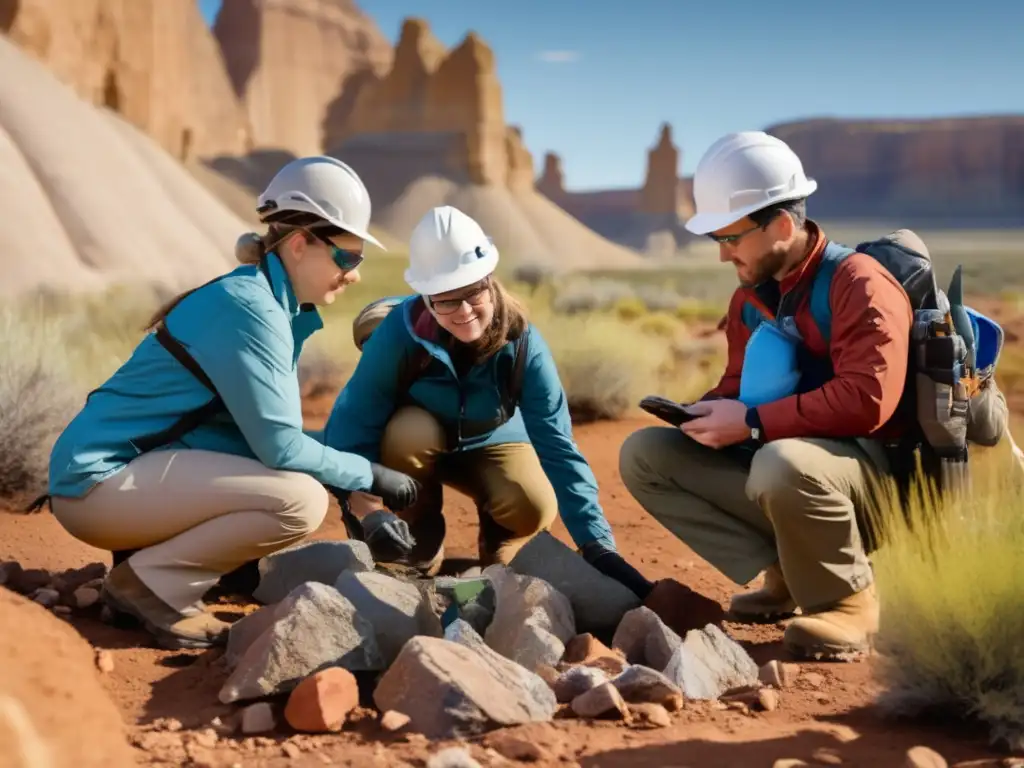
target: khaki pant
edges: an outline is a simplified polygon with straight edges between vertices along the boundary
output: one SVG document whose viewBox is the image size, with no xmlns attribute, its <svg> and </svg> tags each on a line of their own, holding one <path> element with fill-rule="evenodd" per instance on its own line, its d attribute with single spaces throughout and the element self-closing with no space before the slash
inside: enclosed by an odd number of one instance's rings
<svg viewBox="0 0 1024 768">
<path fill-rule="evenodd" d="M 778 560 L 794 601 L 806 611 L 822 607 L 862 590 L 872 582 L 872 571 L 863 546 L 860 527 L 875 496 L 870 490 L 876 462 L 885 460 L 858 441 L 822 439 L 784 439 L 768 443 L 755 453 L 749 470 L 727 453 L 705 447 L 674 428 L 650 427 L 629 436 L 620 452 L 620 470 L 624 483 L 641 505 L 694 551 L 737 584 L 745 584 Z"/>
<path fill-rule="evenodd" d="M 309 474 L 272 470 L 256 460 L 220 453 L 197 450 L 169 450 L 144 453 L 115 475 L 96 486 L 82 499 L 55 497 L 50 501 L 54 516 L 71 535 L 92 546 L 113 551 L 140 549 L 128 559 L 140 579 L 163 601 L 180 611 L 200 601 L 204 593 L 223 575 L 244 564 L 297 542 L 320 527 L 329 505 L 327 490 Z"/>
<path fill-rule="evenodd" d="M 476 503 L 480 519 L 479 552 L 482 566 L 497 562 L 507 564 L 529 539 L 552 524 L 559 510 L 554 491 L 531 444 L 511 443 L 488 446 L 463 452 L 448 452 L 442 427 L 433 416 L 421 408 L 410 406 L 399 409 L 391 418 L 384 432 L 381 447 L 381 462 L 389 468 L 404 472 L 421 482 L 424 491 L 414 506 L 397 514 L 409 523 L 411 532 L 417 543 L 412 559 L 428 562 L 441 551 L 446 531 L 443 509 L 443 486 L 447 485 L 469 496 Z"/>
</svg>

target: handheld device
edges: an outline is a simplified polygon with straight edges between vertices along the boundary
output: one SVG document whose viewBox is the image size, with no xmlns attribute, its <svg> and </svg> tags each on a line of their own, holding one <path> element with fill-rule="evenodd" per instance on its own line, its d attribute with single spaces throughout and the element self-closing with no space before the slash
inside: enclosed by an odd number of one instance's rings
<svg viewBox="0 0 1024 768">
<path fill-rule="evenodd" d="M 641 408 L 662 420 L 676 427 L 687 421 L 698 417 L 688 412 L 682 404 L 657 395 L 649 395 L 641 400 L 639 404 Z"/>
</svg>

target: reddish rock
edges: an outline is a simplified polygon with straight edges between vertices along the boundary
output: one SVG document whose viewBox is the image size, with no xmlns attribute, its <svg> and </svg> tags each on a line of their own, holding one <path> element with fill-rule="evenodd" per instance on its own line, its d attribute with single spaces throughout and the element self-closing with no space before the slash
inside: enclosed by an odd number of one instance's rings
<svg viewBox="0 0 1024 768">
<path fill-rule="evenodd" d="M 719 603 L 672 579 L 665 579 L 658 582 L 643 604 L 659 616 L 663 623 L 681 636 L 685 636 L 689 630 L 702 628 L 709 624 L 719 625 L 725 616 L 725 612 Z"/>
<path fill-rule="evenodd" d="M 359 704 L 359 694 L 356 680 L 350 671 L 337 667 L 320 671 L 303 680 L 290 694 L 284 713 L 287 721 L 295 730 L 316 733 L 340 731 L 348 714 Z"/>
<path fill-rule="evenodd" d="M 569 663 L 580 663 L 585 664 L 602 657 L 614 655 L 613 651 L 590 633 L 584 633 L 573 638 L 567 643 L 565 652 L 562 660 Z"/>
</svg>

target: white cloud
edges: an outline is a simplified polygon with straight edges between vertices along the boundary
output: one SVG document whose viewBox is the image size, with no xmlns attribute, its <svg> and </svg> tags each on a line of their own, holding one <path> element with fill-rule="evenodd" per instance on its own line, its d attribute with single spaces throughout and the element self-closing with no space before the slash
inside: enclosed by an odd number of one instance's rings
<svg viewBox="0 0 1024 768">
<path fill-rule="evenodd" d="M 536 58 L 542 62 L 555 64 L 570 63 L 578 61 L 581 57 L 581 52 L 572 50 L 547 50 L 537 53 Z"/>
</svg>

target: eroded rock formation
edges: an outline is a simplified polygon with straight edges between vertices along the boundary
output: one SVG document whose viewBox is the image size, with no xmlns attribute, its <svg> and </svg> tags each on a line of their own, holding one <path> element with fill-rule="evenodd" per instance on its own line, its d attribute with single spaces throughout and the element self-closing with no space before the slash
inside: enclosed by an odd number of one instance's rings
<svg viewBox="0 0 1024 768">
<path fill-rule="evenodd" d="M 285 150 L 299 155 L 323 152 L 325 121 L 340 93 L 344 99 L 363 78 L 386 71 L 392 62 L 393 48 L 372 19 L 365 15 L 352 0 L 225 0 L 213 28 L 232 83 L 247 112 L 255 146 Z"/>
<path fill-rule="evenodd" d="M 0 0 L 0 28 L 20 47 L 45 63 L 57 77 L 90 103 L 111 108 L 154 139 L 177 159 L 247 151 L 250 146 L 248 123 L 230 84 L 218 46 L 202 17 L 195 0 Z"/>
<path fill-rule="evenodd" d="M 332 106 L 330 124 L 325 130 L 328 148 L 354 137 L 373 134 L 447 134 L 461 138 L 443 160 L 446 169 L 476 184 L 497 184 L 520 188 L 533 186 L 532 158 L 523 144 L 521 130 L 507 127 L 504 117 L 501 86 L 498 79 L 493 50 L 475 33 L 470 32 L 460 44 L 449 51 L 435 38 L 425 20 L 411 17 L 404 22 L 392 69 L 383 76 L 368 78 L 357 84 L 358 92 L 354 97 L 344 92 Z"/>
<path fill-rule="evenodd" d="M 565 195 L 564 175 L 560 156 L 552 152 L 545 153 L 543 170 L 536 183 L 537 190 L 551 199 L 556 201 Z"/>
</svg>

